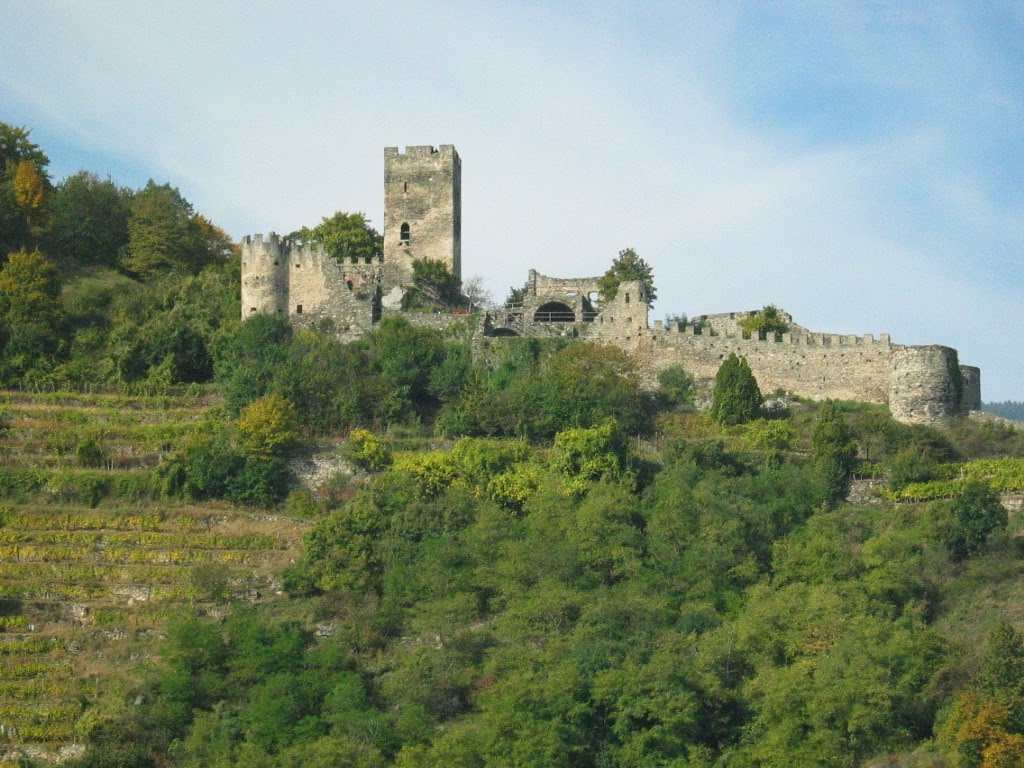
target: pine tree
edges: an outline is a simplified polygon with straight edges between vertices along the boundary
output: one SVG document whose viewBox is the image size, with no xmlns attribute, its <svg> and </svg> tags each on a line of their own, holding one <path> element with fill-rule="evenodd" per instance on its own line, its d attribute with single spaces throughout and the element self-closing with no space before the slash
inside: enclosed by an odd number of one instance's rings
<svg viewBox="0 0 1024 768">
<path fill-rule="evenodd" d="M 713 392 L 712 417 L 724 425 L 734 425 L 744 423 L 756 418 L 760 411 L 763 399 L 757 383 L 745 358 L 732 354 L 725 360 L 717 373 Z"/>
</svg>

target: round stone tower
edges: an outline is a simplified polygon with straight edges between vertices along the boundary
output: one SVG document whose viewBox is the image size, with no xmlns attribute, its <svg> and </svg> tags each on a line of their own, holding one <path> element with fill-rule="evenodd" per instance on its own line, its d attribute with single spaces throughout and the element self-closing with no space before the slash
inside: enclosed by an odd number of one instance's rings
<svg viewBox="0 0 1024 768">
<path fill-rule="evenodd" d="M 288 313 L 289 244 L 272 231 L 265 239 L 262 235 L 246 236 L 241 243 L 241 311 L 243 319 L 257 313 Z"/>
<path fill-rule="evenodd" d="M 906 423 L 935 424 L 960 413 L 963 384 L 956 350 L 943 345 L 895 347 L 892 354 L 889 393 L 889 406 L 891 414 L 896 420 Z"/>
</svg>

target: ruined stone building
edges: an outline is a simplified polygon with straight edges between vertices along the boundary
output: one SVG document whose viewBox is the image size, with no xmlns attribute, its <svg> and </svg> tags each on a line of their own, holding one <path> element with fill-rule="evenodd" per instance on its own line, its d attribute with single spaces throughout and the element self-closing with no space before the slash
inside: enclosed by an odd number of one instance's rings
<svg viewBox="0 0 1024 768">
<path fill-rule="evenodd" d="M 601 304 L 597 278 L 553 278 L 531 271 L 523 304 L 480 313 L 477 335 L 493 344 L 512 336 L 560 336 L 616 345 L 635 357 L 646 379 L 652 383 L 660 370 L 679 363 L 696 379 L 699 390 L 709 391 L 722 361 L 732 352 L 745 356 L 763 392 L 780 390 L 816 400 L 829 398 L 887 404 L 894 418 L 909 423 L 931 423 L 981 407 L 980 369 L 960 365 L 956 350 L 939 345 L 909 346 L 892 343 L 888 334 L 855 336 L 810 332 L 783 313 L 788 332 L 750 337 L 739 323 L 750 311 L 701 316 L 686 324 L 649 321 L 649 305 L 640 282 L 624 282 L 613 300 Z M 421 258 L 440 260 L 461 280 L 461 160 L 452 145 L 385 149 L 385 204 L 383 257 L 363 263 L 340 263 L 318 248 L 296 244 L 275 234 L 247 236 L 242 242 L 242 314 L 284 313 L 296 324 L 314 324 L 350 340 L 367 332 L 388 313 L 404 312 L 412 280 L 412 261 Z M 410 320 L 435 325 L 448 319 L 406 312 Z"/>
</svg>

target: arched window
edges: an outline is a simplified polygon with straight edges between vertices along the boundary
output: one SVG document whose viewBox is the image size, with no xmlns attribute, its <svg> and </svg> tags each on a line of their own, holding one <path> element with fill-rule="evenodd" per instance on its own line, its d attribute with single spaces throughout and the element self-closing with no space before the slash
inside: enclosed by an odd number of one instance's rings
<svg viewBox="0 0 1024 768">
<path fill-rule="evenodd" d="M 407 245 L 410 241 L 410 227 L 408 223 L 402 223 L 400 230 L 400 242 Z"/>
</svg>

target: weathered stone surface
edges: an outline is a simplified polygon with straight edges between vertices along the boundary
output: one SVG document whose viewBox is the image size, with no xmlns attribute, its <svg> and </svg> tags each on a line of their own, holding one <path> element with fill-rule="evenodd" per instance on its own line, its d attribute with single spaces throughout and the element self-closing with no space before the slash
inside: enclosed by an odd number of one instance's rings
<svg viewBox="0 0 1024 768">
<path fill-rule="evenodd" d="M 855 336 L 812 332 L 796 323 L 783 311 L 779 317 L 790 326 L 787 332 L 749 339 L 740 324 L 752 311 L 699 316 L 690 323 L 649 323 L 647 299 L 639 282 L 623 282 L 614 300 L 601 305 L 597 277 L 557 278 L 530 271 L 523 305 L 485 314 L 477 324 L 478 342 L 485 337 L 531 336 L 575 338 L 616 345 L 636 358 L 647 385 L 654 387 L 658 371 L 679 363 L 697 380 L 699 402 L 707 399 L 720 364 L 732 352 L 745 356 L 764 394 L 780 391 L 817 400 L 829 398 L 888 404 L 895 419 L 912 423 L 934 423 L 955 414 L 981 409 L 980 369 L 959 365 L 956 351 L 942 346 L 909 347 L 891 343 L 888 334 Z M 302 247 L 276 235 L 246 237 L 242 242 L 242 316 L 281 312 L 297 325 L 313 324 L 350 341 L 368 332 L 386 315 L 400 313 L 418 326 L 442 329 L 467 320 L 451 314 L 404 313 L 414 258 L 441 260 L 456 276 L 461 276 L 461 161 L 453 146 L 385 148 L 385 212 L 383 257 L 370 263 L 339 263 L 317 248 Z"/>
<path fill-rule="evenodd" d="M 452 145 L 442 145 L 436 149 L 431 146 L 413 146 L 400 153 L 396 147 L 385 148 L 385 175 L 384 260 L 389 284 L 411 285 L 412 260 L 424 258 L 443 262 L 454 275 L 461 279 L 461 160 Z M 407 228 L 408 237 L 403 237 L 403 226 Z"/>
</svg>

